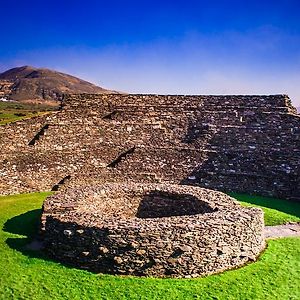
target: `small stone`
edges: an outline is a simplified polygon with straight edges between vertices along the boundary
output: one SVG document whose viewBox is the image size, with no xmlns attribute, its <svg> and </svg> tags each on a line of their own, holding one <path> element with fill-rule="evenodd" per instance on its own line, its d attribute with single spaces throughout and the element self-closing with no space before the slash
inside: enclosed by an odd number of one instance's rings
<svg viewBox="0 0 300 300">
<path fill-rule="evenodd" d="M 187 245 L 183 245 L 179 247 L 180 250 L 184 252 L 191 252 L 192 251 L 192 247 L 191 247 Z"/>
<path fill-rule="evenodd" d="M 164 248 L 165 247 L 165 243 L 159 242 L 156 244 L 157 249 L 158 248 Z"/>
<path fill-rule="evenodd" d="M 77 230 L 75 231 L 80 234 L 84 233 L 84 230 L 82 229 Z"/>
<path fill-rule="evenodd" d="M 139 244 L 140 243 L 134 242 L 132 242 L 131 245 L 132 248 L 138 248 Z"/>
<path fill-rule="evenodd" d="M 109 249 L 105 247 L 99 247 L 99 251 L 104 254 L 105 254 L 109 252 Z"/>
<path fill-rule="evenodd" d="M 141 249 L 136 252 L 138 255 L 143 255 L 147 252 L 145 250 Z"/>
<path fill-rule="evenodd" d="M 118 256 L 114 257 L 114 261 L 118 264 L 121 264 L 123 261 L 124 260 L 120 257 L 116 257 Z"/>
<path fill-rule="evenodd" d="M 87 251 L 83 252 L 82 253 L 83 256 L 87 256 L 91 253 Z"/>
<path fill-rule="evenodd" d="M 178 262 L 177 259 L 173 258 L 169 258 L 168 257 L 167 262 L 174 265 L 175 264 Z"/>
<path fill-rule="evenodd" d="M 71 230 L 64 230 L 63 233 L 64 235 L 69 236 L 73 235 L 73 231 Z"/>
</svg>

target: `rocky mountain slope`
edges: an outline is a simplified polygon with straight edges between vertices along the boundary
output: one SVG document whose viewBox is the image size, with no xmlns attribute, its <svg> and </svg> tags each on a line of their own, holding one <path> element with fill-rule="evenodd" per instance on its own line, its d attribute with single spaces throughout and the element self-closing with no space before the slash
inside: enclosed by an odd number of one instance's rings
<svg viewBox="0 0 300 300">
<path fill-rule="evenodd" d="M 28 66 L 23 66 L 8 70 L 0 74 L 0 98 L 2 97 L 8 99 L 19 101 L 60 101 L 64 93 L 96 93 L 100 94 L 107 93 L 114 93 L 114 92 L 95 85 L 91 83 L 70 75 L 48 69 L 40 68 L 36 68 Z"/>
</svg>

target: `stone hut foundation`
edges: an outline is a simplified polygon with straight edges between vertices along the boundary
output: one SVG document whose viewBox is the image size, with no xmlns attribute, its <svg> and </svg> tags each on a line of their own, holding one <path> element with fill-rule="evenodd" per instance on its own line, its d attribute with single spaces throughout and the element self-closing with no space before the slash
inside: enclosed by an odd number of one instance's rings
<svg viewBox="0 0 300 300">
<path fill-rule="evenodd" d="M 196 277 L 220 272 L 229 269 L 241 266 L 250 261 L 255 260 L 265 246 L 263 231 L 264 226 L 263 213 L 260 209 L 242 207 L 232 198 L 223 193 L 202 188 L 189 186 L 162 184 L 123 184 L 112 183 L 79 188 L 71 188 L 47 198 L 44 204 L 42 219 L 42 227 L 46 250 L 50 256 L 64 263 L 95 272 L 146 276 L 169 277 Z"/>
</svg>

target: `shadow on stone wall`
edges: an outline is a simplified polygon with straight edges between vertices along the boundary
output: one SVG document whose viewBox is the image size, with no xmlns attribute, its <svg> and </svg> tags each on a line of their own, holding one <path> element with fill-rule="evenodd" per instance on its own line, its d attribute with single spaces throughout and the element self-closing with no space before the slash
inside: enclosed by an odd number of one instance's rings
<svg viewBox="0 0 300 300">
<path fill-rule="evenodd" d="M 289 144 L 289 140 L 283 133 L 282 142 L 277 132 L 262 131 L 258 140 L 255 129 L 245 127 L 244 132 L 240 132 L 225 127 L 218 130 L 207 127 L 203 127 L 202 132 L 210 137 L 205 141 L 203 145 L 207 150 L 212 149 L 216 149 L 216 151 L 207 151 L 207 158 L 196 166 L 186 177 L 181 179 L 180 184 L 200 186 L 206 188 L 210 188 L 226 192 L 233 192 L 260 195 L 269 197 L 286 198 L 299 201 L 299 195 L 300 185 L 299 178 L 300 172 L 295 159 L 288 161 L 287 157 L 291 151 L 288 147 L 296 147 Z M 189 145 L 193 144 L 196 148 L 201 147 L 201 143 L 200 126 L 194 126 L 190 125 L 187 129 L 186 135 L 183 137 L 182 141 Z M 296 156 L 297 152 L 294 150 Z"/>
<path fill-rule="evenodd" d="M 214 212 L 214 209 L 210 207 L 208 203 L 201 201 L 194 196 L 187 194 L 180 194 L 170 193 L 162 191 L 151 191 L 143 197 L 138 208 L 136 215 L 136 217 L 141 218 L 156 218 L 176 216 L 191 215 L 201 214 Z"/>
<path fill-rule="evenodd" d="M 10 238 L 6 239 L 6 244 L 12 249 L 19 251 L 24 255 L 30 258 L 37 258 L 46 261 L 56 263 L 55 257 L 55 253 L 48 253 L 45 251 L 46 247 L 42 240 L 42 236 L 39 234 L 40 226 L 41 209 L 36 209 L 14 217 L 6 221 L 2 230 L 8 233 L 22 235 L 22 237 Z M 74 262 L 76 266 L 76 261 L 78 257 L 82 259 L 77 252 L 72 256 L 68 257 L 64 261 L 60 261 L 59 264 L 69 268 L 74 268 Z M 113 265 L 113 260 L 109 258 L 103 261 L 103 266 L 108 273 L 114 274 L 112 269 L 110 273 L 108 266 Z M 96 235 L 99 237 L 101 235 L 103 239 L 101 240 L 106 240 L 107 234 L 107 230 L 101 230 L 97 229 Z M 61 226 L 66 226 L 68 229 L 78 225 L 71 223 L 58 224 Z M 78 245 L 80 249 L 80 244 L 77 239 L 72 247 L 75 249 Z M 58 246 L 54 251 L 61 252 L 67 251 L 65 249 L 61 250 Z M 93 265 L 88 265 L 89 271 L 93 272 Z M 77 266 L 79 268 L 86 269 L 85 267 Z M 67 238 L 64 234 L 63 239 Z M 59 241 L 63 244 L 63 240 Z M 83 245 L 87 247 L 91 245 Z M 69 252 L 73 252 L 71 248 Z"/>
<path fill-rule="evenodd" d="M 183 143 L 191 144 L 204 135 L 209 133 L 209 125 L 207 124 L 201 124 L 201 122 L 199 119 L 195 122 L 191 121 L 189 121 L 186 134 L 182 140 Z"/>
</svg>

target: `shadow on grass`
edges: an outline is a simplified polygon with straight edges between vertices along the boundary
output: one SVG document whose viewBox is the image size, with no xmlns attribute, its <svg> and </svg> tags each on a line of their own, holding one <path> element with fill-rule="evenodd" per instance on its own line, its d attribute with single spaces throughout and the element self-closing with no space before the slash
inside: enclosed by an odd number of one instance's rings
<svg viewBox="0 0 300 300">
<path fill-rule="evenodd" d="M 300 203 L 292 201 L 285 200 L 274 198 L 258 196 L 252 196 L 244 194 L 232 193 L 226 193 L 239 201 L 242 201 L 247 203 L 265 207 L 289 214 L 298 217 L 300 217 Z"/>
<path fill-rule="evenodd" d="M 9 233 L 17 234 L 26 236 L 27 237 L 32 237 L 36 235 L 37 235 L 41 214 L 41 209 L 35 209 L 14 217 L 8 220 L 7 221 L 4 225 L 3 230 Z"/>
<path fill-rule="evenodd" d="M 39 247 L 36 250 L 34 244 L 38 244 L 42 245 L 42 238 L 39 233 L 41 213 L 43 211 L 40 209 L 35 209 L 19 215 L 7 220 L 3 227 L 3 231 L 8 233 L 21 235 L 20 237 L 8 238 L 6 239 L 6 243 L 10 248 L 18 251 L 29 258 L 37 258 L 49 262 L 55 263 L 70 269 L 81 269 L 65 262 L 58 261 L 49 256 L 43 248 Z M 89 272 L 93 273 L 92 271 Z"/>
<path fill-rule="evenodd" d="M 6 239 L 6 244 L 12 249 L 14 249 L 31 258 L 40 258 L 49 261 L 55 261 L 50 258 L 41 250 L 34 250 L 27 246 L 33 241 L 36 240 L 40 240 L 40 237 L 38 233 L 39 229 L 41 213 L 41 209 L 35 209 L 14 217 L 6 221 L 3 227 L 3 231 L 14 234 L 22 235 L 22 237 L 10 238 Z"/>
</svg>

